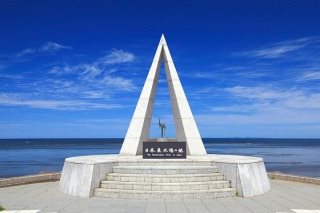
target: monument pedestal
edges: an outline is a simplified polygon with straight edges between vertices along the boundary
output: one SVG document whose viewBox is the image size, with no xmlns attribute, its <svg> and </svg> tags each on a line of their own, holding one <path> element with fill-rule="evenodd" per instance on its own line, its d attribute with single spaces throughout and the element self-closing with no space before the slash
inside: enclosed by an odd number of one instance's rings
<svg viewBox="0 0 320 213">
<path fill-rule="evenodd" d="M 239 196 L 248 197 L 265 193 L 270 190 L 269 182 L 262 158 L 242 156 L 224 155 L 189 156 L 185 159 L 143 159 L 142 156 L 133 156 L 127 157 L 115 155 L 97 155 L 93 156 L 84 156 L 67 158 L 64 165 L 59 185 L 59 190 L 64 193 L 74 196 L 85 197 L 92 197 L 92 196 L 112 198 L 153 199 L 190 198 L 211 198 L 235 196 L 237 191 Z"/>
</svg>

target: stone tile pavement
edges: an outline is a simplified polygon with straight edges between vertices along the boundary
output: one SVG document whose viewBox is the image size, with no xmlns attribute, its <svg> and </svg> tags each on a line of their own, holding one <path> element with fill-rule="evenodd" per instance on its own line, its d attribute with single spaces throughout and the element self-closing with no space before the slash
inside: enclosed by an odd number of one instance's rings
<svg viewBox="0 0 320 213">
<path fill-rule="evenodd" d="M 256 213 L 279 212 L 316 213 L 320 213 L 320 185 L 316 185 L 293 182 L 278 180 L 271 180 L 272 190 L 266 194 L 249 198 L 235 197 L 231 198 L 207 199 L 198 199 L 192 200 L 188 199 L 182 200 L 136 200 L 92 198 L 80 198 L 68 196 L 61 193 L 57 190 L 58 186 L 58 182 L 54 182 L 40 183 L 0 188 L 0 203 L 6 210 L 0 213 L 51 213 L 62 212 L 66 213 L 85 212 L 96 213 L 128 212 L 155 213 L 170 212 L 175 213 L 186 212 L 190 213 L 194 212 L 199 213 L 213 213 L 228 212 L 232 213 L 236 212 L 243 213 L 249 212 Z"/>
</svg>

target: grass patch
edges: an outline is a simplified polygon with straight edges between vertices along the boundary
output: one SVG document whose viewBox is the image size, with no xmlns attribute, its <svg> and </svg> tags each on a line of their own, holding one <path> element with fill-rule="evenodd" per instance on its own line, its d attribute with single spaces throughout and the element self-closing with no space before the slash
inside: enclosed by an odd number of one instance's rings
<svg viewBox="0 0 320 213">
<path fill-rule="evenodd" d="M 0 211 L 1 211 L 5 210 L 0 204 Z"/>
</svg>

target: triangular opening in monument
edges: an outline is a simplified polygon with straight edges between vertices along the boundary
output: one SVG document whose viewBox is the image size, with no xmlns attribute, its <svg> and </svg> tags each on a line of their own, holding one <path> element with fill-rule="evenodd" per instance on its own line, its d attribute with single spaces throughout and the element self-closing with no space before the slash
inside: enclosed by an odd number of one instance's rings
<svg viewBox="0 0 320 213">
<path fill-rule="evenodd" d="M 161 138 L 161 129 L 159 126 L 159 120 L 160 118 L 160 122 L 165 124 L 166 126 L 164 133 L 164 138 L 175 139 L 176 137 L 176 132 L 175 128 L 174 119 L 170 98 L 168 85 L 167 78 L 165 71 L 164 61 L 162 59 L 160 66 L 159 74 L 158 83 L 155 96 L 153 111 L 152 116 L 150 129 L 149 134 L 149 138 Z"/>
</svg>

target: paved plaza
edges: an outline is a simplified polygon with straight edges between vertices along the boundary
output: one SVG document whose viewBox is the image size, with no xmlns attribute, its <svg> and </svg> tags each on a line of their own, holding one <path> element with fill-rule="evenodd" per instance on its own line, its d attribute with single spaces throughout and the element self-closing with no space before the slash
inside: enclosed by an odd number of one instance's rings
<svg viewBox="0 0 320 213">
<path fill-rule="evenodd" d="M 23 213 L 34 213 L 39 212 L 48 213 L 63 212 L 67 213 L 76 212 L 88 212 L 92 213 L 99 212 L 142 212 L 140 213 L 148 212 L 152 213 L 163 212 L 170 212 L 175 213 L 184 212 L 195 213 L 218 212 L 237 212 L 241 213 L 250 212 L 258 213 L 277 212 L 283 212 L 320 213 L 320 186 L 316 185 L 293 182 L 278 180 L 271 180 L 272 190 L 266 194 L 250 198 L 234 197 L 231 198 L 183 200 L 128 200 L 122 199 L 84 198 L 74 197 L 63 194 L 58 191 L 58 182 L 50 182 L 16 186 L 4 188 L 0 188 L 0 204 L 6 209 L 3 213 L 12 213 L 16 212 Z"/>
</svg>

